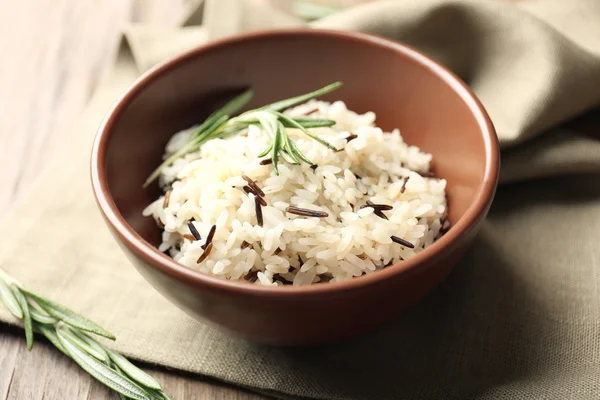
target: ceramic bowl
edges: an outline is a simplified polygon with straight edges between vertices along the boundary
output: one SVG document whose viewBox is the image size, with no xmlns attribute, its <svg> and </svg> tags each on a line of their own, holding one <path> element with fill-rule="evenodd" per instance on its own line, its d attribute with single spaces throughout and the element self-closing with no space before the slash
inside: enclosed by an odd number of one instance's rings
<svg viewBox="0 0 600 400">
<path fill-rule="evenodd" d="M 154 68 L 138 79 L 116 103 L 100 126 L 93 148 L 91 167 L 93 189 L 100 209 L 112 233 L 141 275 L 165 297 L 192 316 L 254 341 L 277 345 L 314 345 L 361 334 L 393 318 L 434 289 L 460 260 L 480 227 L 493 200 L 499 169 L 499 147 L 492 123 L 479 101 L 463 82 L 441 65 L 410 47 L 371 35 L 336 31 L 296 29 L 253 33 L 230 38 L 195 48 Z M 385 130 L 399 128 L 406 142 L 433 154 L 435 173 L 446 180 L 451 229 L 438 241 L 414 257 L 375 273 L 344 282 L 301 286 L 268 287 L 210 276 L 179 264 L 156 249 L 161 234 L 153 219 L 142 216 L 142 210 L 160 194 L 157 186 L 143 189 L 142 184 L 159 163 L 166 143 L 175 132 L 200 122 L 223 101 L 242 88 L 252 86 L 257 91 L 250 108 L 309 91 L 339 80 L 345 82 L 342 88 L 326 96 L 325 100 L 344 100 L 351 110 L 376 112 L 378 125 Z"/>
</svg>

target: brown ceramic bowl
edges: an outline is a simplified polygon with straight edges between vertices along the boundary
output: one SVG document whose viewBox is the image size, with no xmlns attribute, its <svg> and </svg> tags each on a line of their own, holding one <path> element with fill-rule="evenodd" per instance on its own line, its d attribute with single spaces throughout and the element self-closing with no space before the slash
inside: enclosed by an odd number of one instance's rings
<svg viewBox="0 0 600 400">
<path fill-rule="evenodd" d="M 465 252 L 488 212 L 496 187 L 499 168 L 499 149 L 493 127 L 484 109 L 464 83 L 442 66 L 407 46 L 366 34 L 316 30 L 285 30 L 242 35 L 199 47 L 152 69 L 135 82 L 113 107 L 100 127 L 93 148 L 91 166 L 93 189 L 100 208 L 112 233 L 143 277 L 168 299 L 195 318 L 212 323 L 257 342 L 280 345 L 303 345 L 324 343 L 364 332 L 389 320 L 430 292 L 449 272 Z M 165 144 L 173 133 L 201 121 L 236 90 L 250 85 L 257 90 L 251 107 L 312 90 L 338 80 L 346 83 L 341 89 L 325 97 L 330 100 L 340 99 L 357 112 L 376 111 L 379 126 L 387 130 L 398 127 L 407 142 L 433 154 L 436 174 L 448 180 L 449 218 L 453 225 L 446 235 L 413 258 L 375 273 L 345 282 L 299 287 L 266 287 L 209 276 L 180 265 L 154 248 L 159 242 L 159 230 L 152 219 L 142 217 L 142 210 L 160 194 L 157 187 L 142 189 L 142 183 L 160 162 Z"/>
</svg>

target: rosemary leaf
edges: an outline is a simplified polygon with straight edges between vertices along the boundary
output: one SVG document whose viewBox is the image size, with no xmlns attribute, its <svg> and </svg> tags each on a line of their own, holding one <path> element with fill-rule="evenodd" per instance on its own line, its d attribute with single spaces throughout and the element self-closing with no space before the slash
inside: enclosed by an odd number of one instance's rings
<svg viewBox="0 0 600 400">
<path fill-rule="evenodd" d="M 307 158 L 298 148 L 293 140 L 290 139 L 289 142 L 290 151 L 298 158 L 308 164 L 313 165 L 312 161 Z"/>
<path fill-rule="evenodd" d="M 214 112 L 200 125 L 195 129 L 190 138 L 190 142 L 184 147 L 161 163 L 157 169 L 151 174 L 143 185 L 143 187 L 147 187 L 152 182 L 159 177 L 161 170 L 170 165 L 179 158 L 195 149 L 208 139 L 204 138 L 205 135 L 216 134 L 220 128 L 224 128 L 225 123 L 229 120 L 230 116 L 237 113 L 250 102 L 254 95 L 254 91 L 250 88 L 237 96 L 220 109 Z"/>
<path fill-rule="evenodd" d="M 56 332 L 56 328 L 52 326 L 40 325 L 36 324 L 34 328 L 40 332 L 59 350 L 64 354 L 70 357 L 69 353 L 62 344 Z"/>
<path fill-rule="evenodd" d="M 260 158 L 266 156 L 273 148 L 273 141 L 271 141 L 268 147 L 256 157 Z"/>
<path fill-rule="evenodd" d="M 335 147 L 325 140 L 311 133 L 305 128 L 300 124 L 293 119 L 279 112 L 275 111 L 274 112 L 280 119 L 280 120 L 284 121 L 291 126 L 301 130 L 305 134 L 315 140 L 329 148 L 335 151 L 338 151 Z"/>
<path fill-rule="evenodd" d="M 254 96 L 254 90 L 251 88 L 249 88 L 243 92 L 230 101 L 221 109 L 225 113 L 223 114 L 232 115 L 236 114 L 251 101 Z"/>
<path fill-rule="evenodd" d="M 279 157 L 280 151 L 282 144 L 282 136 L 280 130 L 276 130 L 274 137 L 273 144 L 273 153 L 272 155 L 273 167 L 276 174 L 279 175 L 278 164 Z"/>
<path fill-rule="evenodd" d="M 263 110 L 282 111 L 289 108 L 305 102 L 311 99 L 324 95 L 337 89 L 344 84 L 339 81 L 309 93 L 279 101 L 269 104 L 258 109 Z"/>
<path fill-rule="evenodd" d="M 162 162 L 159 166 L 149 177 L 142 187 L 146 187 L 159 176 L 161 171 L 166 167 L 172 164 L 176 160 L 182 157 L 186 154 L 195 151 L 205 142 L 210 138 L 205 137 L 219 130 L 226 123 L 229 118 L 229 115 L 220 115 L 215 119 L 211 119 L 210 122 L 205 129 L 201 129 L 209 120 L 205 121 L 192 136 L 189 142 L 182 148 Z"/>
<path fill-rule="evenodd" d="M 286 162 L 292 165 L 299 165 L 301 164 L 299 160 L 295 158 L 295 154 L 294 156 L 291 152 L 286 151 L 288 150 L 281 149 L 279 153 Z"/>
<path fill-rule="evenodd" d="M 23 321 L 26 339 L 26 342 L 28 350 L 31 350 L 33 346 L 33 335 L 32 318 L 30 313 L 30 309 L 26 299 L 22 292 L 16 287 L 12 286 L 11 288 L 16 299 L 22 311 L 23 317 Z"/>
<path fill-rule="evenodd" d="M 198 137 L 197 142 L 197 146 L 209 140 L 210 136 L 216 134 L 229 119 L 230 117 L 227 113 L 216 120 L 213 124 L 208 127 L 206 131 L 202 133 L 202 135 Z"/>
<path fill-rule="evenodd" d="M 291 141 L 285 130 L 285 128 L 280 121 L 278 124 L 278 131 L 282 138 L 282 148 L 280 151 L 283 158 L 289 163 L 293 165 L 300 165 L 300 160 L 297 159 L 295 154 L 291 151 L 291 147 L 290 143 Z"/>
<path fill-rule="evenodd" d="M 272 152 L 272 157 L 274 172 L 278 175 L 278 163 L 280 155 L 286 162 L 297 166 L 303 161 L 312 164 L 308 158 L 303 155 L 295 144 L 287 135 L 286 128 L 294 128 L 299 129 L 308 136 L 333 150 L 338 150 L 325 140 L 311 133 L 306 129 L 333 126 L 337 122 L 327 119 L 293 118 L 286 116 L 280 112 L 288 108 L 333 91 L 341 86 L 343 82 L 336 82 L 312 92 L 273 103 L 244 113 L 234 118 L 229 118 L 239 111 L 250 102 L 254 93 L 250 88 L 213 113 L 191 133 L 187 143 L 161 163 L 157 169 L 153 171 L 146 181 L 143 186 L 146 187 L 160 176 L 162 170 L 180 158 L 191 152 L 197 151 L 206 142 L 213 139 L 227 137 L 238 133 L 252 125 L 259 125 L 269 137 L 270 141 L 269 145 L 258 157 L 263 157 Z"/>
<path fill-rule="evenodd" d="M 109 361 L 108 360 L 106 353 L 102 351 L 99 351 L 80 338 L 79 336 L 75 335 L 73 331 L 69 327 L 61 326 L 57 331 L 60 336 L 66 339 L 71 343 L 76 346 L 81 350 L 103 362 Z"/>
<path fill-rule="evenodd" d="M 326 127 L 330 127 L 336 124 L 336 121 L 327 119 L 320 119 L 302 118 L 298 118 L 294 117 L 294 121 L 296 122 L 305 128 L 313 128 Z M 284 120 L 282 122 L 286 128 L 294 128 L 294 126 L 288 125 Z"/>
<path fill-rule="evenodd" d="M 169 398 L 162 390 L 158 382 L 136 367 L 120 354 L 110 351 L 86 332 L 92 332 L 110 338 L 115 337 L 93 322 L 50 300 L 24 289 L 16 280 L 0 269 L 0 288 L 6 289 L 1 294 L 0 299 L 5 306 L 14 308 L 20 312 L 24 325 L 27 345 L 30 350 L 34 342 L 33 332 L 36 331 L 42 334 L 59 350 L 72 359 L 86 371 L 95 378 L 120 394 L 121 398 L 132 399 L 164 400 Z M 119 369 L 113 360 L 117 361 L 123 368 Z"/>
<path fill-rule="evenodd" d="M 46 312 L 41 312 L 33 307 L 30 307 L 29 310 L 32 320 L 37 322 L 41 324 L 52 325 L 58 323 L 59 321 L 53 317 L 49 316 Z"/>
<path fill-rule="evenodd" d="M 222 138 L 237 134 L 248 127 L 250 123 L 245 124 L 240 122 L 240 123 L 229 127 L 223 130 L 222 132 L 215 136 L 215 138 Z"/>
<path fill-rule="evenodd" d="M 336 121 L 327 119 L 323 119 L 301 118 L 293 117 L 294 120 L 305 128 L 309 128 L 330 127 L 336 124 Z M 237 124 L 225 130 L 228 131 L 233 128 L 233 129 L 238 131 L 248 127 L 250 125 L 260 125 L 260 122 L 258 120 L 249 118 L 235 123 Z M 296 127 L 289 124 L 284 121 L 281 121 L 286 128 L 294 128 Z"/>
<path fill-rule="evenodd" d="M 88 354 L 70 341 L 64 334 L 62 330 L 57 331 L 58 338 L 71 357 L 78 365 L 92 376 L 105 385 L 118 392 L 132 399 L 139 400 L 152 400 L 145 390 L 130 380 L 113 369 L 102 363 L 95 358 Z"/>
<path fill-rule="evenodd" d="M 119 374 L 124 375 L 123 371 L 120 370 L 113 362 L 109 360 L 108 366 L 118 372 Z M 131 398 L 127 397 L 121 393 L 117 393 L 120 399 L 123 400 L 128 400 Z M 149 394 L 152 400 L 154 400 L 154 398 Z"/>
<path fill-rule="evenodd" d="M 220 109 L 214 112 L 200 125 L 198 127 L 192 135 L 192 138 L 195 138 L 213 130 L 218 120 L 222 120 L 223 116 L 228 117 L 237 113 L 250 102 L 254 95 L 253 89 L 249 88 L 228 102 Z"/>
<path fill-rule="evenodd" d="M 23 319 L 23 312 L 21 308 L 17 299 L 9 287 L 10 283 L 5 283 L 3 279 L 0 278 L 0 299 L 2 302 L 15 317 L 19 319 Z"/>
<path fill-rule="evenodd" d="M 108 361 L 110 358 L 108 354 L 109 349 L 107 349 L 93 338 L 86 333 L 82 331 L 75 329 L 71 329 L 73 334 L 83 341 L 89 346 L 102 355 L 102 359 Z"/>
<path fill-rule="evenodd" d="M 148 392 L 151 396 L 153 400 L 172 400 L 166 393 L 159 391 L 148 389 Z"/>
<path fill-rule="evenodd" d="M 115 336 L 97 324 L 67 308 L 41 296 L 24 289 L 21 290 L 26 294 L 26 296 L 35 300 L 37 304 L 53 317 L 58 319 L 71 326 L 94 333 L 112 340 L 115 340 Z"/>
<path fill-rule="evenodd" d="M 108 354 L 110 358 L 119 369 L 131 378 L 131 379 L 145 387 L 157 390 L 162 390 L 160 383 L 143 371 L 137 367 L 124 357 L 117 353 L 108 350 Z"/>
<path fill-rule="evenodd" d="M 168 395 L 161 390 L 153 389 L 144 387 L 144 389 L 148 395 L 153 400 L 172 400 Z M 118 365 L 111 361 L 110 362 L 110 367 L 112 368 L 120 374 L 124 376 L 128 375 L 118 366 Z M 123 394 L 118 393 L 121 398 L 125 399 L 129 399 L 128 397 L 121 395 Z"/>
</svg>

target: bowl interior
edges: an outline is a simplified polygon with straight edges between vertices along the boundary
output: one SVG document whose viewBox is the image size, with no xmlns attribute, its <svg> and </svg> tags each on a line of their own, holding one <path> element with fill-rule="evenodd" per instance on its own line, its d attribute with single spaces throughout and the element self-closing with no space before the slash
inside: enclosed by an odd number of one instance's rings
<svg viewBox="0 0 600 400">
<path fill-rule="evenodd" d="M 111 128 L 106 151 L 106 174 L 108 188 L 119 211 L 130 226 L 153 246 L 159 244 L 160 232 L 153 220 L 142 216 L 142 210 L 159 195 L 158 187 L 142 190 L 142 183 L 159 163 L 166 143 L 175 132 L 200 122 L 239 89 L 249 86 L 255 87 L 256 95 L 250 107 L 257 106 L 283 98 L 307 92 L 338 80 L 344 81 L 344 87 L 323 98 L 327 100 L 343 100 L 351 110 L 359 112 L 374 111 L 377 116 L 377 124 L 386 130 L 399 128 L 406 142 L 433 154 L 435 174 L 448 180 L 449 218 L 454 225 L 472 203 L 483 180 L 487 157 L 481 123 L 473 113 L 459 84 L 450 84 L 436 72 L 440 69 L 425 58 L 401 46 L 380 39 L 308 31 L 273 35 L 257 35 L 198 50 L 181 57 L 150 73 L 126 97 L 117 110 L 118 116 Z"/>
</svg>

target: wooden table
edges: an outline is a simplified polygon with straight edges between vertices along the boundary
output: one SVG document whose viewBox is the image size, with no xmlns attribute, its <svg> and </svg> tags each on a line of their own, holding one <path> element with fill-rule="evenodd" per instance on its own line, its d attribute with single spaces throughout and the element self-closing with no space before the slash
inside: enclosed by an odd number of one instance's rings
<svg viewBox="0 0 600 400">
<path fill-rule="evenodd" d="M 150 21 L 172 25 L 191 4 L 193 0 L 141 0 L 137 2 L 125 0 L 20 0 L 5 3 L 0 14 L 0 48 L 2 55 L 0 71 L 0 146 L 2 153 L 0 160 L 0 215 L 6 211 L 32 179 L 37 175 L 60 142 L 61 136 L 85 105 L 110 60 L 107 56 L 117 45 L 121 30 L 128 21 Z M 40 400 L 117 399 L 117 395 L 91 378 L 74 363 L 41 338 L 30 353 L 26 348 L 22 331 L 0 325 L 0 399 Z M 203 378 L 172 372 L 157 368 L 145 368 L 162 383 L 165 390 L 175 399 L 224 399 L 253 400 L 266 398 Z"/>
</svg>

